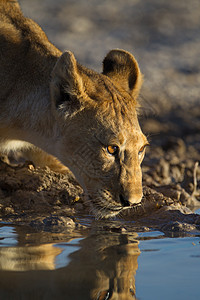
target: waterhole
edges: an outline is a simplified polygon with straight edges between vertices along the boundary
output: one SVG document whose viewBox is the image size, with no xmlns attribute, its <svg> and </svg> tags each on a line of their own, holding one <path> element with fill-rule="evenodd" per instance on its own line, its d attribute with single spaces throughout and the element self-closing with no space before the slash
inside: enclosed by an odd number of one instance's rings
<svg viewBox="0 0 200 300">
<path fill-rule="evenodd" d="M 159 231 L 136 232 L 131 230 L 130 222 L 122 224 L 128 230 L 121 230 L 116 221 L 111 221 L 109 227 L 105 226 L 101 222 L 92 224 L 92 220 L 90 226 L 85 230 L 75 230 L 71 232 L 63 232 L 59 233 L 36 230 L 28 226 L 13 226 L 9 224 L 1 224 L 0 231 L 0 299 L 96 299 L 141 299 L 145 300 L 162 299 L 182 299 L 199 299 L 200 254 L 200 237 L 196 234 L 185 236 L 170 237 Z"/>
</svg>

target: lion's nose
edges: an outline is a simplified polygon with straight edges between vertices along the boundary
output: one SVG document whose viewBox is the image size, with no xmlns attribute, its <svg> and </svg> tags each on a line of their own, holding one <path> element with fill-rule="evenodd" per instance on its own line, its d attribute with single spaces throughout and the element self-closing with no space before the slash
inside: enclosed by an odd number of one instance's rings
<svg viewBox="0 0 200 300">
<path fill-rule="evenodd" d="M 125 198 L 127 197 L 124 197 L 121 193 L 119 197 L 120 199 L 120 201 L 123 207 L 128 207 L 132 204 Z"/>
<path fill-rule="evenodd" d="M 125 196 L 121 194 L 119 196 L 120 201 L 122 206 L 124 207 L 128 207 L 133 206 L 141 202 L 142 197 L 142 193 L 140 194 L 134 195 L 134 197 L 130 197 L 128 198 Z"/>
</svg>

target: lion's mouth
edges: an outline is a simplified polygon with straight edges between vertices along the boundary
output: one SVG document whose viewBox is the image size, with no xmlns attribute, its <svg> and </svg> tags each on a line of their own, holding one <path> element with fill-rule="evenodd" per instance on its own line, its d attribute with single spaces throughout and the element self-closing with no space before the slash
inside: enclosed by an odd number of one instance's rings
<svg viewBox="0 0 200 300">
<path fill-rule="evenodd" d="M 107 196 L 108 196 L 108 193 L 106 193 L 106 196 L 104 195 L 98 195 L 98 197 L 92 197 L 91 195 L 87 195 L 88 201 L 89 204 L 92 212 L 95 216 L 98 219 L 107 218 L 111 218 L 116 216 L 120 213 L 126 210 L 130 210 L 139 206 L 140 206 L 140 203 L 134 203 L 128 206 L 124 206 L 120 203 L 115 202 L 111 197 L 105 197 Z"/>
<path fill-rule="evenodd" d="M 105 206 L 101 201 L 101 205 L 100 205 L 96 203 L 92 202 L 91 209 L 97 219 L 99 219 L 106 218 L 104 219 L 116 217 L 119 214 L 125 211 L 130 210 L 134 208 L 138 207 L 139 203 L 133 204 L 130 206 L 129 207 L 117 206 L 110 205 L 110 207 L 106 202 Z"/>
</svg>

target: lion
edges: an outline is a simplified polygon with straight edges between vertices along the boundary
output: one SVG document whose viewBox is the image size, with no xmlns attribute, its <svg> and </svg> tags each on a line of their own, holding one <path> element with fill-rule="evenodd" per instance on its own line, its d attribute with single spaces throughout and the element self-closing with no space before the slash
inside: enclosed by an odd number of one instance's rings
<svg viewBox="0 0 200 300">
<path fill-rule="evenodd" d="M 50 165 L 63 172 L 69 168 L 83 188 L 92 211 L 97 218 L 112 217 L 127 209 L 139 204 L 142 198 L 142 178 L 141 165 L 148 142 L 139 125 L 137 114 L 137 99 L 142 83 L 142 76 L 138 63 L 132 54 L 124 50 L 116 49 L 110 51 L 103 60 L 103 73 L 98 73 L 78 63 L 73 53 L 67 50 L 63 53 L 50 43 L 47 37 L 38 24 L 23 15 L 17 1 L 5 0 L 0 0 L 0 142 L 0 152 L 6 153 L 23 149 L 32 152 L 37 165 Z"/>
</svg>

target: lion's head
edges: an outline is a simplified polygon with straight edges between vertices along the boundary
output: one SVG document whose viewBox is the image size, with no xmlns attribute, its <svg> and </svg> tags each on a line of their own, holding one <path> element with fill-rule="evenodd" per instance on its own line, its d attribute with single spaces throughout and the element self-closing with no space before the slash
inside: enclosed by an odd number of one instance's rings
<svg viewBox="0 0 200 300">
<path fill-rule="evenodd" d="M 70 168 L 85 191 L 92 209 L 97 217 L 108 217 L 113 216 L 124 210 L 139 203 L 142 197 L 142 182 L 141 163 L 144 157 L 145 147 L 148 143 L 146 138 L 140 128 L 137 117 L 136 106 L 137 106 L 136 99 L 140 89 L 142 81 L 142 76 L 135 58 L 128 52 L 121 50 L 113 50 L 108 53 L 103 62 L 103 73 L 99 74 L 78 64 L 74 56 L 71 52 L 65 52 L 59 59 L 53 70 L 51 86 L 52 108 L 59 125 L 59 133 L 57 145 L 57 156 L 61 162 Z"/>
</svg>

